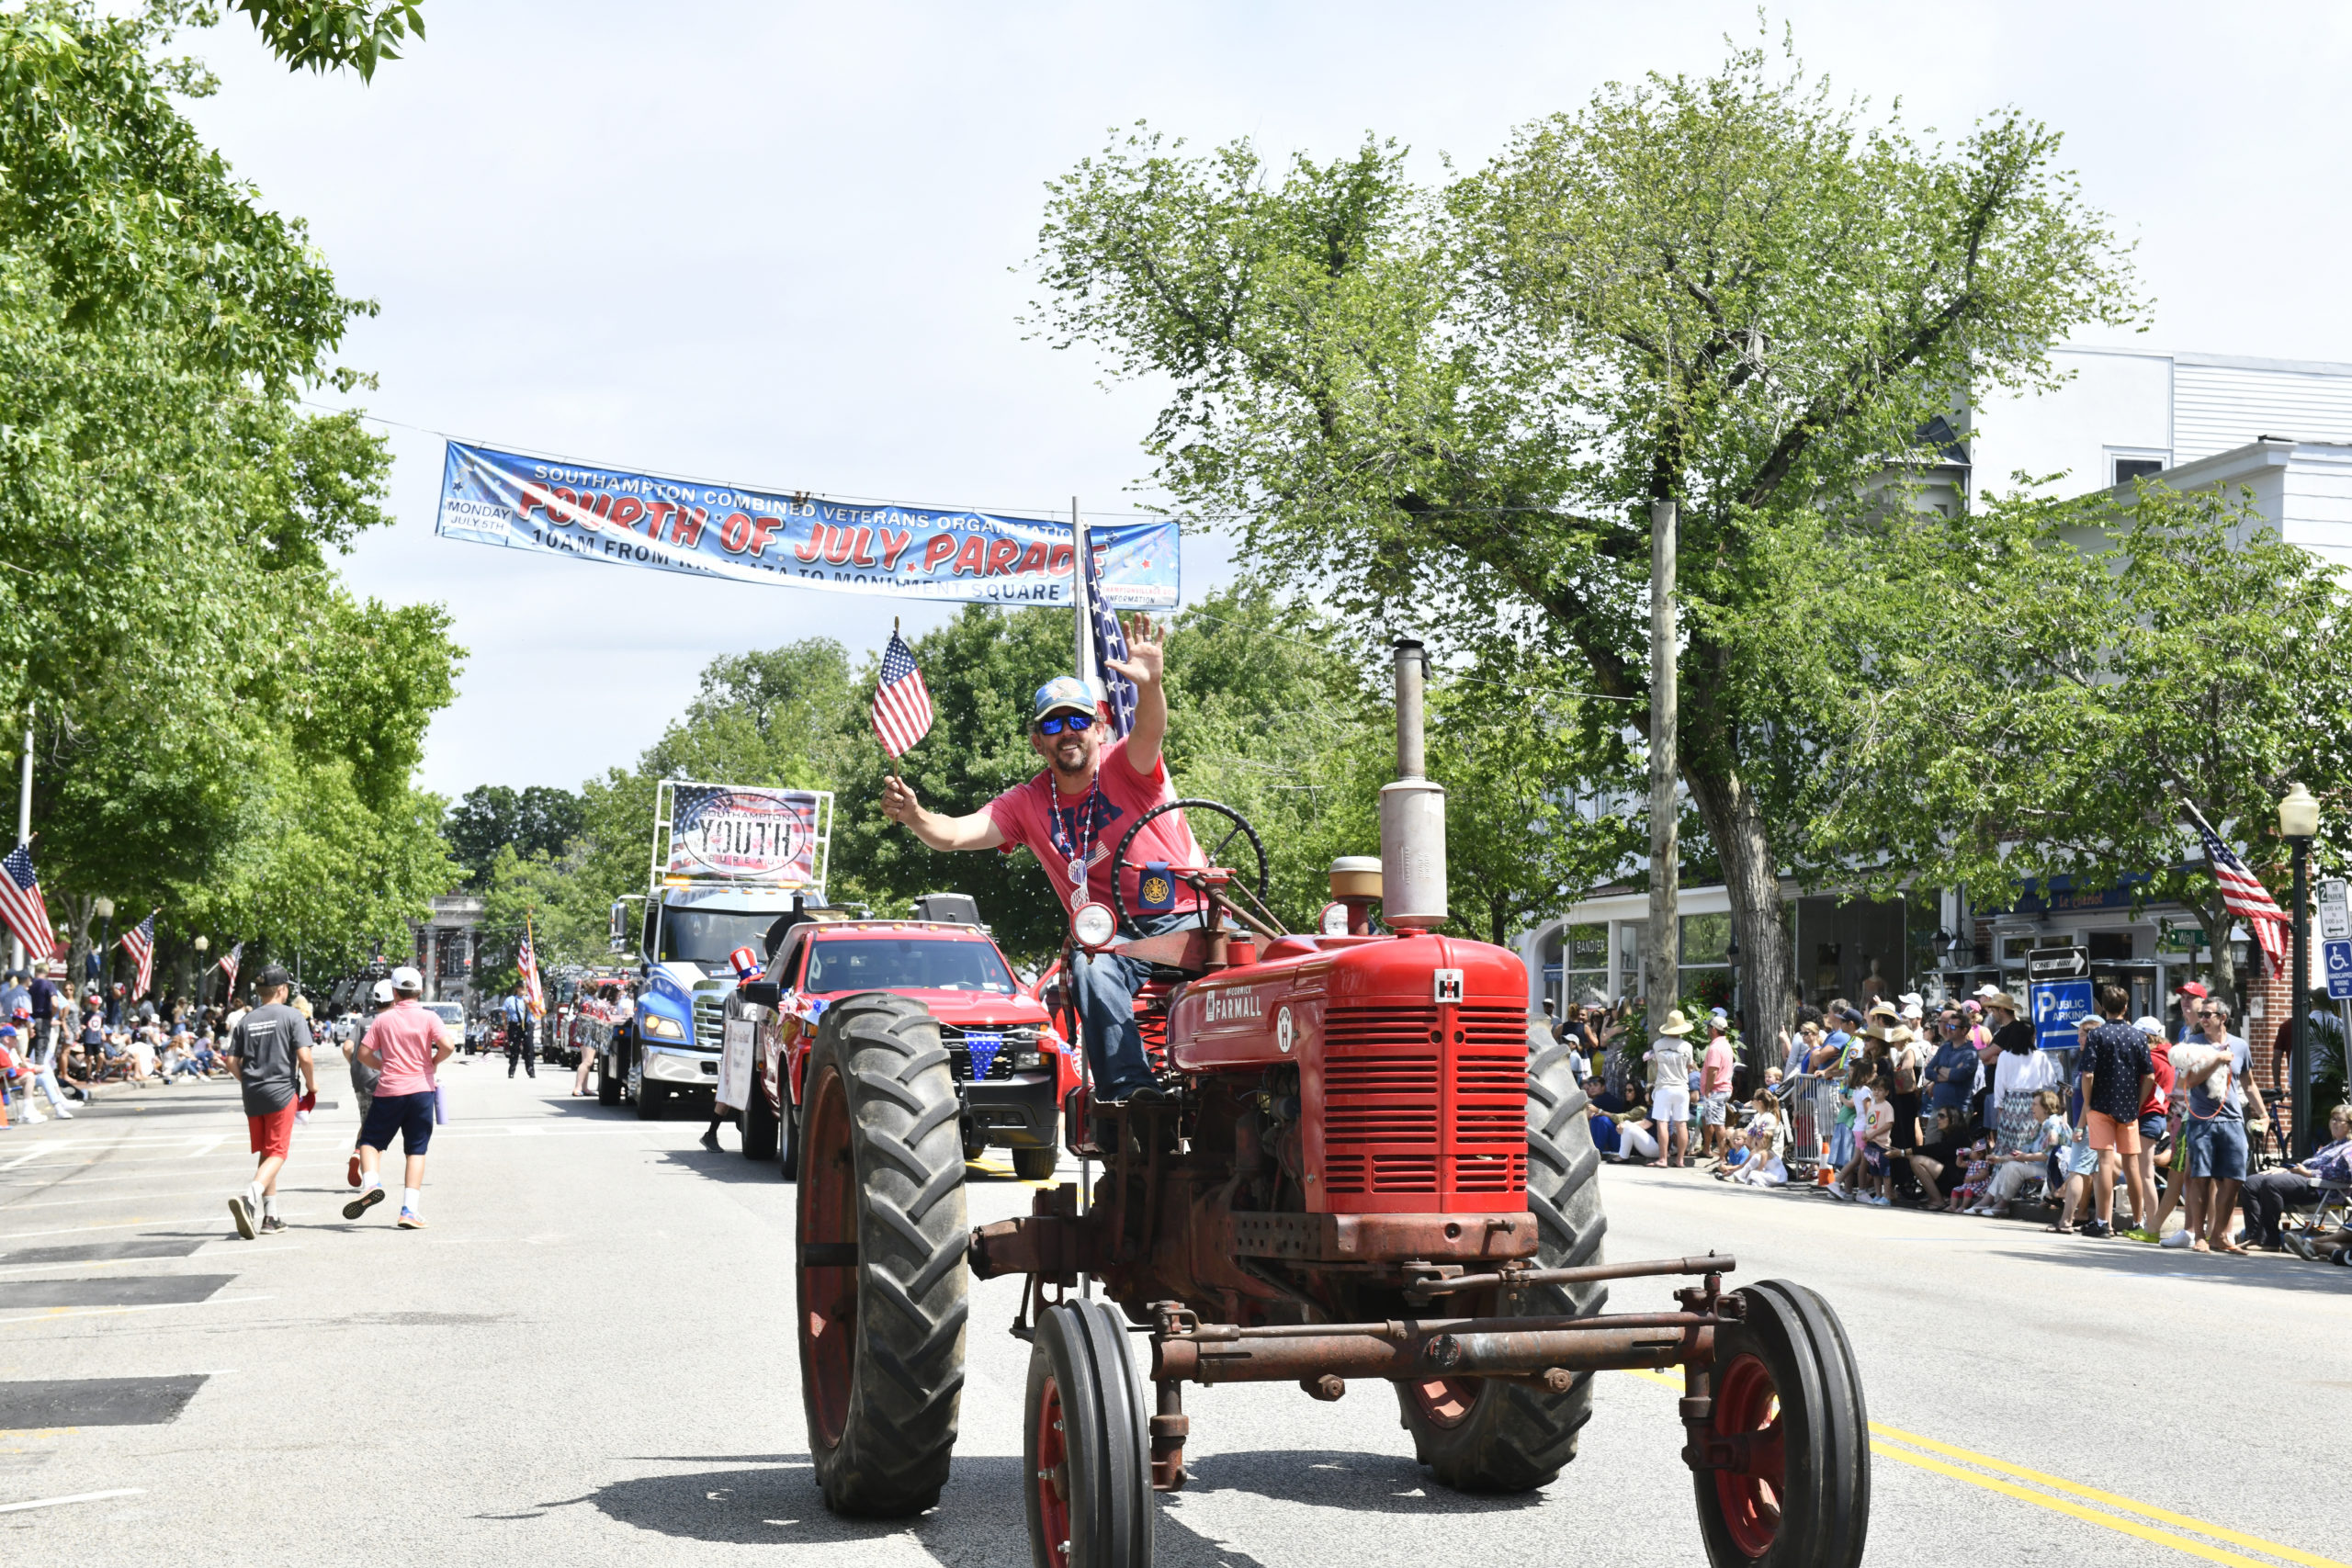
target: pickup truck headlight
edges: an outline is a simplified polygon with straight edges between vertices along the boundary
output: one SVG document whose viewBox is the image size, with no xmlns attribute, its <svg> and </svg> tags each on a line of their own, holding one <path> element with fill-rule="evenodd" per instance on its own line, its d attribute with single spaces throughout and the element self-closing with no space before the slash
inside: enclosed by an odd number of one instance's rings
<svg viewBox="0 0 2352 1568">
<path fill-rule="evenodd" d="M 1014 1050 L 1013 1064 L 1016 1069 L 1033 1069 L 1043 1066 L 1043 1055 L 1038 1049 L 1033 1045 Z"/>
<path fill-rule="evenodd" d="M 659 1013 L 647 1011 L 640 1013 L 639 1021 L 640 1031 L 649 1037 L 682 1041 L 687 1037 L 684 1026 L 676 1021 Z"/>
</svg>

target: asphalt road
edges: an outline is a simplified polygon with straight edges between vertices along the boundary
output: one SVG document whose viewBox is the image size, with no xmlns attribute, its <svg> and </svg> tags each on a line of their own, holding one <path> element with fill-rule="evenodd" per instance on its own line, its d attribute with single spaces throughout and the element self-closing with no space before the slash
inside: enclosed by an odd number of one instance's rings
<svg viewBox="0 0 2352 1568">
<path fill-rule="evenodd" d="M 353 1115 L 347 1092 L 297 1134 L 283 1237 L 239 1241 L 224 1207 L 250 1166 L 227 1085 L 114 1091 L 75 1122 L 0 1132 L 0 1561 L 30 1564 L 725 1562 L 1025 1564 L 1018 1418 L 1027 1348 L 1002 1331 L 1016 1303 L 1011 1281 L 978 1285 L 956 1473 L 939 1509 L 916 1522 L 876 1525 L 829 1517 L 808 1474 L 791 1334 L 790 1190 L 769 1166 L 696 1147 L 699 1122 L 647 1122 L 567 1095 L 569 1074 L 514 1080 L 491 1060 L 449 1070 L 457 1118 L 435 1136 L 424 1233 L 339 1218 Z M 1736 1250 L 1742 1278 L 1790 1277 L 1825 1292 L 1855 1338 L 1879 1439 L 1870 1559 L 1901 1564 L 2293 1562 L 2322 1568 L 2352 1555 L 2341 1499 L 2352 1407 L 2352 1272 L 2273 1258 L 2212 1258 L 2042 1235 L 2023 1225 L 1867 1210 L 1798 1196 L 1735 1191 L 1689 1173 L 1606 1172 L 1612 1258 Z M 1604 1374 L 1579 1461 L 1541 1495 L 1467 1498 L 1431 1486 L 1415 1464 L 1387 1390 L 1360 1386 L 1328 1406 L 1282 1386 L 1193 1392 L 1194 1483 L 1160 1508 L 1159 1561 L 1182 1568 L 1550 1562 L 1656 1566 L 1702 1561 L 1671 1387 L 1635 1374 Z M 1025 1210 L 1029 1192 L 1006 1174 L 978 1171 L 969 1193 L 974 1223 Z M 1614 1304 L 1664 1308 L 1666 1286 L 1634 1282 Z"/>
</svg>

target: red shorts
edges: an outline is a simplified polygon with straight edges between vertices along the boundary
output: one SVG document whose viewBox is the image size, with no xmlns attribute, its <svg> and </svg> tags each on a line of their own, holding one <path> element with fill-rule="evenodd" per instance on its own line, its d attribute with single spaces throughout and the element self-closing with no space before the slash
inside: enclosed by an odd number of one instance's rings
<svg viewBox="0 0 2352 1568">
<path fill-rule="evenodd" d="M 290 1141 L 298 1106 L 290 1103 L 280 1111 L 263 1115 L 247 1115 L 252 1152 L 264 1156 L 287 1156 L 290 1150 Z"/>
<path fill-rule="evenodd" d="M 2094 1150 L 2102 1151 L 2112 1149 L 2123 1156 L 2136 1156 L 2142 1147 L 2137 1122 L 2120 1122 L 2097 1110 L 2089 1110 L 2086 1117 L 2089 1145 Z"/>
</svg>

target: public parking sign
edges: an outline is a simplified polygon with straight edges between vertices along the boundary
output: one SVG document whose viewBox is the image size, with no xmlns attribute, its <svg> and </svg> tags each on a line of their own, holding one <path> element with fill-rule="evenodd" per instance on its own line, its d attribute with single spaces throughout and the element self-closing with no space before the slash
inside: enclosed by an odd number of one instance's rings
<svg viewBox="0 0 2352 1568">
<path fill-rule="evenodd" d="M 2037 1047 L 2043 1050 L 2075 1050 L 2080 1043 L 2075 1021 L 2093 1013 L 2093 983 L 2088 977 L 2033 983 L 2030 988 Z"/>
<path fill-rule="evenodd" d="M 2352 940 L 2330 940 L 2323 942 L 2324 962 L 2329 998 L 2339 1000 L 2352 999 Z"/>
</svg>

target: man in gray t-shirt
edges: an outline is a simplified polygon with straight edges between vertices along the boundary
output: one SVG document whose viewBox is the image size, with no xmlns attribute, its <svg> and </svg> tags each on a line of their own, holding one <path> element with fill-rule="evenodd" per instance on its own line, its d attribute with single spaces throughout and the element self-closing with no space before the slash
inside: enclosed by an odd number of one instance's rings
<svg viewBox="0 0 2352 1568">
<path fill-rule="evenodd" d="M 309 1021 L 287 1002 L 292 976 L 274 964 L 265 968 L 255 983 L 256 1007 L 242 1015 L 232 1032 L 227 1055 L 229 1066 L 239 1081 L 257 1166 L 254 1179 L 245 1191 L 228 1201 L 240 1235 L 246 1239 L 285 1229 L 277 1209 L 277 1178 L 289 1152 L 291 1134 L 301 1093 L 315 1104 L 316 1083 Z"/>
</svg>

